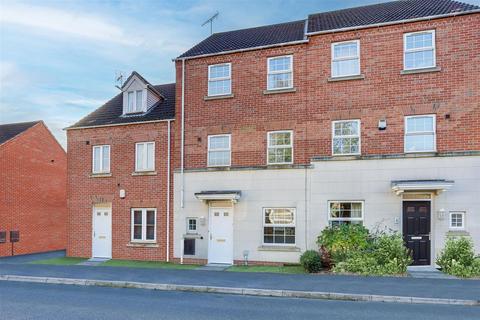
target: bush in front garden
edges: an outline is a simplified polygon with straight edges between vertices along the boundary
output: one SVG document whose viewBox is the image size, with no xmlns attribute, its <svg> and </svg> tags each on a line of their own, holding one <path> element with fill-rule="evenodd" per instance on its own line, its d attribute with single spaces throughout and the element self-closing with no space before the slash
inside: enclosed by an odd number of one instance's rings
<svg viewBox="0 0 480 320">
<path fill-rule="evenodd" d="M 314 273 L 320 271 L 322 267 L 321 259 L 320 258 L 319 253 L 314 250 L 307 250 L 302 254 L 300 258 L 300 262 L 306 272 L 310 273 Z"/>
<path fill-rule="evenodd" d="M 317 238 L 317 244 L 321 247 L 323 252 L 330 257 L 332 263 L 335 264 L 345 260 L 352 254 L 365 249 L 369 246 L 369 242 L 370 238 L 368 229 L 367 229 L 361 225 L 355 224 L 345 224 L 338 226 L 326 227 Z"/>
<path fill-rule="evenodd" d="M 436 262 L 441 267 L 443 271 L 449 274 L 460 277 L 480 277 L 480 257 L 475 257 L 472 240 L 465 237 L 461 237 L 457 239 L 453 238 L 449 238 L 446 242 L 445 248 L 441 252 Z"/>
<path fill-rule="evenodd" d="M 406 273 L 407 267 L 412 263 L 412 259 L 407 248 L 404 245 L 402 236 L 397 233 L 380 233 L 382 234 L 373 235 L 368 247 L 362 250 L 352 253 L 344 260 L 335 265 L 333 272 L 339 272 L 356 273 L 366 275 L 394 275 Z"/>
</svg>

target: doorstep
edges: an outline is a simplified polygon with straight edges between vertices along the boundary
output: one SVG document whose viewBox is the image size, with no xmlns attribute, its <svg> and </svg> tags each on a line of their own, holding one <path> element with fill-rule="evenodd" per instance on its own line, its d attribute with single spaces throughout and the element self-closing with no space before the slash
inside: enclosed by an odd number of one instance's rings
<svg viewBox="0 0 480 320">
<path fill-rule="evenodd" d="M 411 266 L 407 267 L 407 272 L 411 277 L 416 278 L 438 279 L 456 279 L 456 277 L 444 273 L 432 266 Z"/>
<path fill-rule="evenodd" d="M 196 269 L 194 270 L 211 271 L 224 271 L 233 265 L 229 264 L 225 264 L 209 263 L 211 264 L 207 264 Z"/>
<path fill-rule="evenodd" d="M 78 264 L 78 265 L 87 266 L 97 266 L 107 261 L 112 260 L 108 258 L 91 258 L 86 261 L 84 261 Z"/>
</svg>

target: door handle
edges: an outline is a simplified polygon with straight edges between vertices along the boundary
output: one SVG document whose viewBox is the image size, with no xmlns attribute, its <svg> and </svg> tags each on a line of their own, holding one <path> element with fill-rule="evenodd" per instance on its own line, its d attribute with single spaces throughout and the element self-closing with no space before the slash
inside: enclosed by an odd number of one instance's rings
<svg viewBox="0 0 480 320">
<path fill-rule="evenodd" d="M 212 234 L 210 232 L 210 240 L 212 240 Z"/>
</svg>

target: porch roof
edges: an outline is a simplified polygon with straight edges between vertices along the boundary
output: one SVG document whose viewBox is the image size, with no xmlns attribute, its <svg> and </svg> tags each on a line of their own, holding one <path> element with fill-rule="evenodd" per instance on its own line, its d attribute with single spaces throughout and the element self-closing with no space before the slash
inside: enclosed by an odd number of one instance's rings
<svg viewBox="0 0 480 320">
<path fill-rule="evenodd" d="M 392 181 L 391 184 L 392 191 L 393 191 L 398 195 L 408 191 L 435 191 L 437 194 L 441 192 L 449 189 L 453 186 L 454 182 L 453 180 L 437 179 L 431 180 L 400 180 Z"/>
<path fill-rule="evenodd" d="M 196 198 L 203 201 L 222 200 L 228 200 L 236 202 L 241 196 L 241 191 L 237 190 L 207 190 L 209 191 L 204 191 L 198 192 L 194 194 Z"/>
</svg>

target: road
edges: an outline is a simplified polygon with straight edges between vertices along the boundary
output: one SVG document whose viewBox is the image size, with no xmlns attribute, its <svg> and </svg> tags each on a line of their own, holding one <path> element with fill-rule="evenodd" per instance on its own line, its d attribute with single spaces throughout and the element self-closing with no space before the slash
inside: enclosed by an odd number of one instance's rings
<svg viewBox="0 0 480 320">
<path fill-rule="evenodd" d="M 445 306 L 384 303 L 353 302 L 241 296 L 199 293 L 171 292 L 100 287 L 88 287 L 0 281 L 0 319 L 116 319 L 173 319 L 220 319 L 224 320 L 233 319 L 283 319 L 358 319 L 381 320 L 412 319 L 418 320 L 469 319 L 480 319 L 480 307 Z"/>
</svg>

